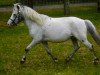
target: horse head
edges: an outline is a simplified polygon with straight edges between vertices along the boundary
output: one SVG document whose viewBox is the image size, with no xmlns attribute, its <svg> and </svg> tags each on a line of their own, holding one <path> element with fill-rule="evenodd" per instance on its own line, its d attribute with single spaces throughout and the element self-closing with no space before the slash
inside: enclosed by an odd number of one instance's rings
<svg viewBox="0 0 100 75">
<path fill-rule="evenodd" d="M 14 3 L 13 11 L 11 16 L 7 23 L 9 26 L 16 25 L 23 20 L 23 17 L 21 13 L 21 4 L 20 3 L 16 3 L 15 5 Z"/>
</svg>

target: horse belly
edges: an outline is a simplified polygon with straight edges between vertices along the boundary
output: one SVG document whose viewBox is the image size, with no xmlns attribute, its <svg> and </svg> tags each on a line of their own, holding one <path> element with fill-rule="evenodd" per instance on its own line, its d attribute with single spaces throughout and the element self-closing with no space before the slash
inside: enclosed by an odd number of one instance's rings
<svg viewBox="0 0 100 75">
<path fill-rule="evenodd" d="M 61 35 L 54 36 L 53 34 L 53 36 L 49 36 L 45 38 L 45 41 L 56 42 L 63 42 L 69 39 L 71 37 L 64 35 L 63 36 Z"/>
<path fill-rule="evenodd" d="M 57 27 L 53 26 L 51 26 L 48 28 L 49 27 L 46 28 L 44 34 L 45 32 L 45 39 L 46 41 L 57 42 L 61 42 L 65 41 L 70 38 L 71 34 L 71 31 L 64 26 L 58 26 L 60 27 L 56 26 Z"/>
</svg>

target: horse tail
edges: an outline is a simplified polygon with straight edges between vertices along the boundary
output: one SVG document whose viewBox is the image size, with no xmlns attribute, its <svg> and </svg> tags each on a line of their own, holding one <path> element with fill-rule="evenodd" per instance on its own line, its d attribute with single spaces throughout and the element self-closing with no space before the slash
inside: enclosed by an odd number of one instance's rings
<svg viewBox="0 0 100 75">
<path fill-rule="evenodd" d="M 96 43 L 100 46 L 100 37 L 97 31 L 96 30 L 96 29 L 92 23 L 91 21 L 87 20 L 85 20 L 85 23 L 88 31 L 92 36 Z"/>
</svg>

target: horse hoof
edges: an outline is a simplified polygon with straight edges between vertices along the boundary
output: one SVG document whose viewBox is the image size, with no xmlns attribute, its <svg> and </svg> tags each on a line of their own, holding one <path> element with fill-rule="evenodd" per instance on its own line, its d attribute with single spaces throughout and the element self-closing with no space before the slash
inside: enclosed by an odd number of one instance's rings
<svg viewBox="0 0 100 75">
<path fill-rule="evenodd" d="M 27 58 L 22 58 L 21 62 L 20 60 L 20 64 L 21 64 L 25 63 L 26 59 Z"/>
<path fill-rule="evenodd" d="M 54 62 L 56 62 L 57 64 L 58 60 L 57 58 L 56 58 L 54 58 Z"/>
<path fill-rule="evenodd" d="M 66 64 L 67 63 L 71 60 L 70 59 L 68 56 L 65 60 Z"/>
<path fill-rule="evenodd" d="M 94 64 L 95 65 L 99 64 L 99 59 L 97 57 L 96 60 L 95 58 L 93 62 Z"/>
<path fill-rule="evenodd" d="M 56 60 L 53 61 L 57 63 L 58 61 L 58 60 L 57 58 Z"/>
<path fill-rule="evenodd" d="M 70 61 L 66 59 L 65 62 L 68 63 Z"/>
<path fill-rule="evenodd" d="M 21 64 L 25 63 L 26 62 L 21 60 L 20 63 Z"/>
</svg>

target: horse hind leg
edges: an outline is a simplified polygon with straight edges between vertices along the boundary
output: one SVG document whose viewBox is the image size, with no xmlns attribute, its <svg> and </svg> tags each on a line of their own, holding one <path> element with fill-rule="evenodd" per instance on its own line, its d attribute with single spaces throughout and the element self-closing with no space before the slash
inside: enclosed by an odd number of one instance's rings
<svg viewBox="0 0 100 75">
<path fill-rule="evenodd" d="M 67 62 L 72 58 L 76 51 L 80 48 L 78 42 L 78 41 L 75 37 L 71 37 L 72 42 L 73 44 L 73 48 L 74 48 L 72 52 L 70 53 L 66 59 L 66 63 Z"/>
<path fill-rule="evenodd" d="M 96 64 L 99 62 L 99 61 L 97 57 L 92 44 L 87 40 L 82 40 L 82 41 L 86 47 L 88 47 L 90 51 L 93 56 L 94 60 L 93 63 Z"/>
</svg>

